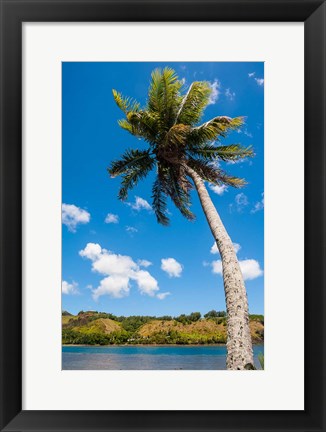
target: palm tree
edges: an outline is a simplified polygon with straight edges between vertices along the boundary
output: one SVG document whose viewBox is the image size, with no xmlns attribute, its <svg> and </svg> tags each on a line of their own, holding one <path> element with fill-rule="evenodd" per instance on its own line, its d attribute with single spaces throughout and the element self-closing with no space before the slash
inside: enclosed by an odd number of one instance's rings
<svg viewBox="0 0 326 432">
<path fill-rule="evenodd" d="M 143 109 L 135 99 L 125 97 L 113 89 L 114 99 L 118 106 L 125 113 L 125 118 L 118 122 L 121 127 L 136 137 L 145 141 L 148 145 L 147 150 L 131 149 L 126 151 L 119 160 L 113 161 L 107 171 L 112 177 L 123 176 L 118 196 L 120 200 L 125 200 L 130 190 L 152 170 L 156 169 L 156 177 L 152 189 L 152 204 L 158 223 L 168 226 L 167 197 L 171 199 L 183 216 L 190 220 L 196 218 L 190 209 L 191 202 L 190 191 L 195 188 L 199 196 L 201 205 L 221 256 L 222 264 L 227 313 L 227 369 L 244 370 L 246 365 L 253 365 L 253 356 L 249 322 L 247 295 L 239 263 L 231 240 L 205 187 L 205 181 L 215 185 L 225 185 L 239 188 L 245 184 L 244 180 L 227 174 L 219 166 L 220 161 L 236 161 L 253 155 L 250 147 L 245 148 L 238 144 L 224 145 L 219 144 L 220 139 L 225 137 L 228 132 L 239 128 L 243 123 L 243 118 L 216 117 L 198 126 L 198 124 L 209 101 L 212 89 L 208 82 L 193 82 L 186 93 L 182 94 L 183 82 L 179 80 L 174 70 L 167 67 L 162 70 L 157 69 L 152 72 L 147 103 Z"/>
</svg>

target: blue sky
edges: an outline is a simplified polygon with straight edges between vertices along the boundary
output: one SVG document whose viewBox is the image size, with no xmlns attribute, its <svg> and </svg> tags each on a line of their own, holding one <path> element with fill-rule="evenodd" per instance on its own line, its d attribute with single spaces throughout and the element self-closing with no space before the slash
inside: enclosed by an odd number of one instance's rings
<svg viewBox="0 0 326 432">
<path fill-rule="evenodd" d="M 240 163 L 230 164 L 222 163 L 222 168 L 234 175 L 245 178 L 248 183 L 243 189 L 207 189 L 234 243 L 245 279 L 248 296 L 250 313 L 264 313 L 264 118 L 264 64 L 255 62 L 227 63 L 153 63 L 76 63 L 64 62 L 62 66 L 62 193 L 63 213 L 62 236 L 62 308 L 73 313 L 83 310 L 99 310 L 121 315 L 176 315 L 198 311 L 203 314 L 212 309 L 225 310 L 223 283 L 220 271 L 220 256 L 212 247 L 214 242 L 195 191 L 192 194 L 192 209 L 197 217 L 194 223 L 183 218 L 173 204 L 169 202 L 171 223 L 169 227 L 159 225 L 150 207 L 152 174 L 132 191 L 126 203 L 117 200 L 120 178 L 111 179 L 105 169 L 128 148 L 144 148 L 145 144 L 121 129 L 116 122 L 124 116 L 113 100 L 112 88 L 145 104 L 151 71 L 157 67 L 171 66 L 185 82 L 185 89 L 194 81 L 210 81 L 213 90 L 210 104 L 206 109 L 202 122 L 218 115 L 246 116 L 246 124 L 226 138 L 222 144 L 237 143 L 254 146 L 255 157 Z"/>
</svg>

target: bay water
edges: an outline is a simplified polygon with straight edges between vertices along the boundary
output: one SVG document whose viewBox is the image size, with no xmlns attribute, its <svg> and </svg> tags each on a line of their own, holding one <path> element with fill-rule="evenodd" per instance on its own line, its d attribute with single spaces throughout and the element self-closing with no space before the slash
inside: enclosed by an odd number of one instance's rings
<svg viewBox="0 0 326 432">
<path fill-rule="evenodd" d="M 75 346 L 62 346 L 62 370 L 226 370 L 226 345 L 192 346 L 84 346 L 77 345 Z M 254 362 L 257 369 L 261 369 L 257 356 L 260 353 L 264 354 L 264 345 L 257 345 L 253 347 L 254 353 Z"/>
</svg>

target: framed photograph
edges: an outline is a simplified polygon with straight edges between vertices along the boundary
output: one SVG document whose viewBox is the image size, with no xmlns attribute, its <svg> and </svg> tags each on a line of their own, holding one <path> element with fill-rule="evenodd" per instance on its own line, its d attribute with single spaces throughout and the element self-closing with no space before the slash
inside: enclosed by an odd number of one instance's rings
<svg viewBox="0 0 326 432">
<path fill-rule="evenodd" d="M 325 180 L 325 4 L 321 1 L 160 1 L 13 1 L 1 0 L 1 19 L 1 396 L 0 425 L 2 431 L 73 430 L 137 431 L 282 430 L 325 431 Z"/>
</svg>

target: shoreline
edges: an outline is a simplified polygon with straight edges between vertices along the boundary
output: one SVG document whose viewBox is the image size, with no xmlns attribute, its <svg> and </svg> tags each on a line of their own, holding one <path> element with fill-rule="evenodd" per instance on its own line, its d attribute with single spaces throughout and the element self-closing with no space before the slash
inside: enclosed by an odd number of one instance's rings
<svg viewBox="0 0 326 432">
<path fill-rule="evenodd" d="M 62 348 L 65 347 L 199 347 L 220 346 L 226 346 L 226 344 L 221 343 L 219 344 L 109 344 L 105 345 L 95 344 L 90 345 L 84 344 L 62 344 Z M 264 343 L 256 343 L 258 344 L 253 344 L 253 346 L 264 346 Z"/>
</svg>

